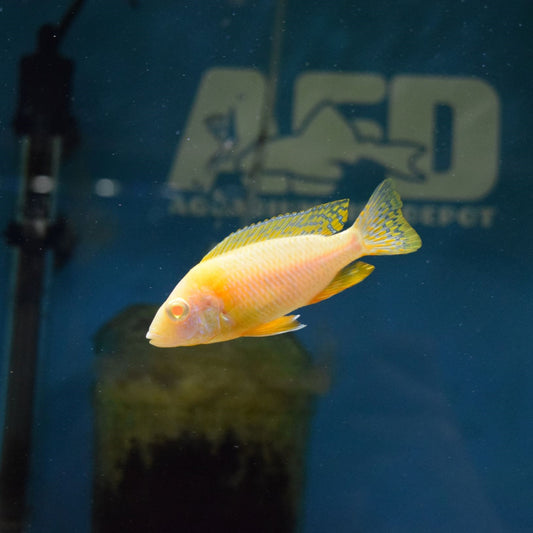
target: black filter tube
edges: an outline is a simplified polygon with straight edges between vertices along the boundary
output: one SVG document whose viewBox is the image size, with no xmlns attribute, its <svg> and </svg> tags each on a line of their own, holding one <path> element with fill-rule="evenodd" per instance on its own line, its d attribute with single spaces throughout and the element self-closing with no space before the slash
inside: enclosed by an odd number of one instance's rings
<svg viewBox="0 0 533 533">
<path fill-rule="evenodd" d="M 43 293 L 47 271 L 47 255 L 50 249 L 60 249 L 65 236 L 54 220 L 54 200 L 57 187 L 57 177 L 62 154 L 73 149 L 78 139 L 76 124 L 70 111 L 73 62 L 59 54 L 58 47 L 75 14 L 79 11 L 84 0 L 76 0 L 58 25 L 46 24 L 39 29 L 36 52 L 22 58 L 20 62 L 19 84 L 17 108 L 13 122 L 14 133 L 20 138 L 22 167 L 20 200 L 15 219 L 10 224 L 5 233 L 8 243 L 16 248 L 13 298 L 11 309 L 11 328 L 8 373 L 6 377 L 7 387 L 2 392 L 5 396 L 5 413 L 0 464 L 0 533 L 18 532 L 24 530 L 26 519 L 26 497 L 30 466 L 34 402 L 41 330 Z"/>
<path fill-rule="evenodd" d="M 61 138 L 23 140 L 23 159 L 25 163 L 20 220 L 11 226 L 8 235 L 13 244 L 17 243 L 16 264 L 12 310 L 12 325 L 4 425 L 0 469 L 0 529 L 2 533 L 22 530 L 25 518 L 26 492 L 30 461 L 35 381 L 37 370 L 41 325 L 43 292 L 46 273 L 46 257 L 48 245 L 48 230 L 51 224 L 52 195 L 55 185 L 61 150 Z"/>
</svg>

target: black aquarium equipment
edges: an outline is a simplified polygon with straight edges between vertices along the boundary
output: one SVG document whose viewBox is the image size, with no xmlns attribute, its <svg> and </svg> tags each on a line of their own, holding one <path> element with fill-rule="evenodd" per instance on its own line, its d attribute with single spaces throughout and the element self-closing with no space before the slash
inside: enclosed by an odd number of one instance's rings
<svg viewBox="0 0 533 533">
<path fill-rule="evenodd" d="M 59 53 L 59 47 L 66 32 L 83 2 L 78 0 L 72 4 L 59 24 L 46 24 L 39 29 L 36 52 L 21 58 L 17 108 L 13 123 L 14 132 L 19 139 L 21 167 L 20 195 L 15 217 L 5 231 L 6 242 L 13 247 L 15 256 L 11 318 L 8 372 L 5 394 L 5 413 L 0 470 L 0 532 L 23 531 L 26 518 L 26 498 L 31 452 L 31 439 L 33 420 L 34 393 L 38 363 L 44 289 L 48 272 L 48 255 L 54 251 L 57 264 L 67 259 L 72 243 L 72 236 L 64 219 L 57 219 L 55 212 L 55 200 L 60 166 L 63 159 L 75 146 L 78 140 L 76 123 L 70 109 L 72 97 L 73 62 Z"/>
</svg>

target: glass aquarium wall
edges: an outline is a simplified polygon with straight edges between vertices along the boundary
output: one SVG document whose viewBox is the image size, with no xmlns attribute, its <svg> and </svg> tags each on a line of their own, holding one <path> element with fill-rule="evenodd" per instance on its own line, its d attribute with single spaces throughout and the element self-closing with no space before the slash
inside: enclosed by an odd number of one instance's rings
<svg viewBox="0 0 533 533">
<path fill-rule="evenodd" d="M 269 0 L 128 0 L 26 1 L 0 5 L 2 80 L 0 84 L 0 306 L 0 530 L 43 533 L 128 531 L 381 532 L 455 531 L 518 532 L 533 530 L 533 401 L 531 236 L 531 73 L 532 35 L 528 1 L 508 3 Z M 169 347 L 157 347 L 158 325 L 146 339 L 150 323 L 178 282 L 223 238 L 247 225 L 330 202 L 338 203 L 237 234 L 209 256 L 223 257 L 209 281 L 225 304 L 202 315 L 202 327 L 234 328 L 236 335 L 180 343 L 177 332 L 200 291 L 175 294 L 161 312 Z M 421 238 L 422 247 L 401 248 L 397 196 L 389 197 L 369 226 L 376 227 L 377 248 L 363 240 L 360 221 L 351 229 L 375 189 L 385 180 L 401 196 L 403 215 Z M 318 275 L 318 249 L 325 241 L 343 262 Z M 252 292 L 240 291 L 251 271 L 259 273 Z M 303 238 L 319 235 L 305 253 L 297 254 Z M 381 222 L 387 208 L 394 211 L 394 223 Z M 271 268 L 285 281 L 279 293 Z M 274 294 L 283 305 L 268 307 Z M 238 249 L 239 260 L 226 261 Z"/>
</svg>

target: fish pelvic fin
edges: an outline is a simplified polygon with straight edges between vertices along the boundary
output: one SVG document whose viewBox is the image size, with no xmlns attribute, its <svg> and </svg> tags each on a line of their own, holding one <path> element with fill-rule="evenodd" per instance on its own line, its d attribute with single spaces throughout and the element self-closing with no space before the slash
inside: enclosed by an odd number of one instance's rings
<svg viewBox="0 0 533 533">
<path fill-rule="evenodd" d="M 299 315 L 287 315 L 275 319 L 245 332 L 242 336 L 251 337 L 271 336 L 301 329 L 305 327 L 305 325 L 298 322 Z"/>
<path fill-rule="evenodd" d="M 339 271 L 331 282 L 310 301 L 308 305 L 316 303 L 331 297 L 358 283 L 362 281 L 374 270 L 374 266 L 368 264 L 361 261 L 357 261 L 346 266 Z"/>
<path fill-rule="evenodd" d="M 420 248 L 422 243 L 420 237 L 405 219 L 401 211 L 402 203 L 399 195 L 394 188 L 392 179 L 385 179 L 376 189 L 363 210 L 355 222 L 353 226 L 360 234 L 363 246 L 363 255 L 386 255 L 405 254 L 414 252 Z"/>
</svg>

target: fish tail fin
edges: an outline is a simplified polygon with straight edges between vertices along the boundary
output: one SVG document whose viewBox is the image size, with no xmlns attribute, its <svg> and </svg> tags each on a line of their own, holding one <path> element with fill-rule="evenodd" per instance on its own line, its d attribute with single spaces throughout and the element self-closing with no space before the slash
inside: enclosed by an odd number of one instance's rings
<svg viewBox="0 0 533 533">
<path fill-rule="evenodd" d="M 394 188 L 392 179 L 386 179 L 375 190 L 364 209 L 354 223 L 353 228 L 359 232 L 363 246 L 363 255 L 388 255 L 412 253 L 421 247 L 421 238 L 405 219 L 401 211 L 402 203 L 399 195 Z"/>
</svg>

